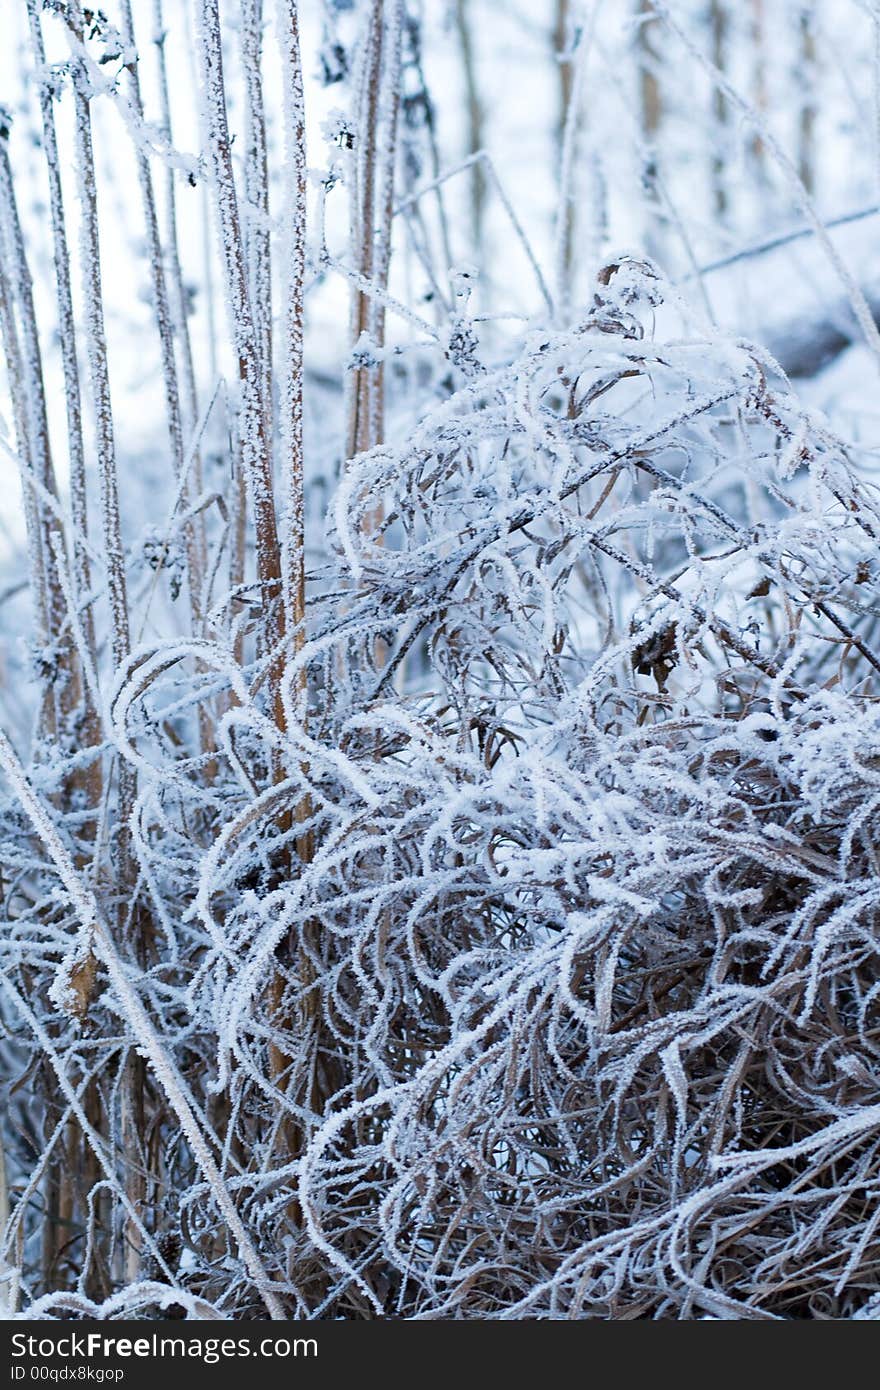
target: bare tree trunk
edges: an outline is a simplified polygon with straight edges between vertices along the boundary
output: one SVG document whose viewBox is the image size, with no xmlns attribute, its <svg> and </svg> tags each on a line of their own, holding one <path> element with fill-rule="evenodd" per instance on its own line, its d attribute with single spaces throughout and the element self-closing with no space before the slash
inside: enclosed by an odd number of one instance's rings
<svg viewBox="0 0 880 1390">
<path fill-rule="evenodd" d="M 651 19 L 654 14 L 652 0 L 639 0 L 639 13 L 642 21 L 638 29 L 640 54 L 639 69 L 640 111 L 642 132 L 648 142 L 654 142 L 660 130 L 662 121 L 662 97 L 657 72 L 658 57 L 650 41 L 650 31 Z"/>
<path fill-rule="evenodd" d="M 638 12 L 640 19 L 637 50 L 639 114 L 644 154 L 642 174 L 648 224 L 645 234 L 647 244 L 652 251 L 659 245 L 660 237 L 656 217 L 649 216 L 652 209 L 655 214 L 659 207 L 658 186 L 659 141 L 663 119 L 662 93 L 658 75 L 659 59 L 652 40 L 658 29 L 652 0 L 638 0 Z"/>
<path fill-rule="evenodd" d="M 768 101 L 767 83 L 766 28 L 765 0 L 751 0 L 751 15 L 750 38 L 752 50 L 752 82 L 753 102 L 756 109 L 762 116 L 766 113 Z M 750 138 L 750 150 L 759 183 L 765 182 L 767 175 L 764 144 L 759 133 L 755 132 Z"/>
<path fill-rule="evenodd" d="M 594 145 L 586 148 L 582 136 L 586 123 L 583 94 L 586 71 L 598 7 L 593 8 L 588 33 L 573 26 L 571 0 L 557 0 L 556 21 L 553 33 L 553 50 L 559 76 L 556 142 L 559 150 L 558 207 L 554 239 L 555 285 L 554 308 L 559 324 L 569 323 L 576 273 L 580 267 L 592 274 L 604 239 L 607 195 L 599 150 Z M 580 224 L 577 211 L 582 205 L 584 209 Z M 575 239 L 580 254 L 575 259 Z"/>
<path fill-rule="evenodd" d="M 554 57 L 557 65 L 559 84 L 559 98 L 556 133 L 558 147 L 564 152 L 567 132 L 572 144 L 576 143 L 577 113 L 572 112 L 572 100 L 575 87 L 572 60 L 568 52 L 569 32 L 570 0 L 556 0 L 555 22 L 552 39 Z M 573 243 L 575 228 L 575 205 L 568 182 L 567 172 L 563 167 L 560 196 L 563 201 L 560 211 L 561 220 L 558 252 L 557 281 L 557 298 L 570 299 Z M 569 119 L 576 123 L 568 133 Z"/>
<path fill-rule="evenodd" d="M 798 88 L 801 93 L 798 124 L 798 149 L 797 164 L 799 177 L 809 195 L 815 193 L 816 156 L 815 130 L 817 111 L 817 96 L 816 85 L 818 75 L 816 45 L 811 13 L 808 8 L 803 8 L 799 16 L 800 58 L 797 75 Z"/>
<path fill-rule="evenodd" d="M 712 134 L 711 179 L 715 216 L 723 222 L 729 210 L 727 180 L 727 156 L 726 145 L 729 116 L 728 106 L 724 93 L 719 86 L 715 84 L 712 94 Z M 712 61 L 721 73 L 726 73 L 728 60 L 727 50 L 729 19 L 724 0 L 711 0 L 709 14 Z"/>
<path fill-rule="evenodd" d="M 479 90 L 471 22 L 471 0 L 456 0 L 456 24 L 462 60 L 467 116 L 467 148 L 469 154 L 474 154 L 484 147 L 485 113 Z M 471 201 L 471 235 L 474 248 L 478 254 L 483 250 L 485 209 L 487 190 L 486 173 L 480 161 L 473 164 L 470 175 Z M 567 0 L 559 0 L 560 5 L 564 5 Z"/>
</svg>

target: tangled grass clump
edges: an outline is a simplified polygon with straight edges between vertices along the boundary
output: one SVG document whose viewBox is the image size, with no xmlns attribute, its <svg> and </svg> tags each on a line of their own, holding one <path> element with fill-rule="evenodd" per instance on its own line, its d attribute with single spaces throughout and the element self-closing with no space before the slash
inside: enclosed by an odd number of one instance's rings
<svg viewBox="0 0 880 1390">
<path fill-rule="evenodd" d="M 300 1190 L 314 1237 L 377 1314 L 394 1307 L 417 1316 L 848 1316 L 876 1290 L 877 1075 L 878 735 L 873 491 L 850 473 L 843 450 L 801 414 L 770 362 L 743 345 L 649 339 L 643 323 L 663 298 L 651 268 L 623 262 L 603 276 L 591 316 L 576 334 L 533 343 L 510 369 L 474 380 L 419 427 L 404 449 L 368 455 L 337 509 L 340 540 L 360 584 L 390 614 L 377 704 L 347 723 L 378 796 L 303 873 L 300 910 L 320 919 L 331 942 L 323 995 L 340 1051 L 362 1048 L 360 1075 L 338 1098 L 304 1156 Z M 389 699 L 386 672 L 409 655 L 423 642 L 425 675 L 407 699 Z M 361 520 L 382 499 L 383 533 L 371 538 Z"/>
<path fill-rule="evenodd" d="M 514 360 L 496 368 L 463 365 L 460 385 L 393 446 L 363 453 L 340 484 L 330 541 L 336 560 L 312 581 L 311 625 L 286 670 L 284 736 L 261 709 L 259 668 L 237 668 L 232 649 L 199 644 L 200 675 L 181 676 L 193 644 L 139 649 L 117 686 L 118 745 L 140 776 L 133 842 L 156 933 L 140 992 L 215 1141 L 221 1175 L 285 1309 L 314 1316 L 439 1318 L 868 1317 L 879 1288 L 880 1035 L 880 707 L 877 700 L 877 497 L 840 444 L 802 411 L 772 361 L 752 347 L 689 331 L 652 266 L 622 259 L 601 275 L 591 311 L 573 332 L 527 338 Z M 253 1315 L 260 1289 L 218 1229 L 217 1189 L 199 1171 L 186 1135 L 166 1109 L 153 1132 L 162 1176 L 148 1195 L 157 1279 L 226 1314 Z M 118 1005 L 101 974 L 87 1021 L 48 1022 L 74 1084 L 90 1085 L 97 1041 L 105 1067 L 132 1044 L 109 1027 Z M 187 757 L 176 727 L 221 680 L 232 689 L 210 760 Z M 64 932 L 54 923 L 41 941 L 40 971 L 56 971 Z M 6 816 L 7 849 L 34 875 L 20 820 Z"/>
</svg>

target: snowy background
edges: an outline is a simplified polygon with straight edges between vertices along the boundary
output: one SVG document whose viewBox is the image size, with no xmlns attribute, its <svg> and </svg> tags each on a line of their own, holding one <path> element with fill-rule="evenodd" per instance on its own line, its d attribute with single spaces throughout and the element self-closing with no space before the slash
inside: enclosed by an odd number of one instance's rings
<svg viewBox="0 0 880 1390">
<path fill-rule="evenodd" d="M 96 12 L 73 0 L 0 0 L 0 469 L 0 1159 L 0 1295 L 10 1316 L 525 1318 L 873 1318 L 879 1301 L 880 1078 L 880 587 L 877 449 L 880 444 L 880 5 L 864 0 L 115 0 Z"/>
</svg>

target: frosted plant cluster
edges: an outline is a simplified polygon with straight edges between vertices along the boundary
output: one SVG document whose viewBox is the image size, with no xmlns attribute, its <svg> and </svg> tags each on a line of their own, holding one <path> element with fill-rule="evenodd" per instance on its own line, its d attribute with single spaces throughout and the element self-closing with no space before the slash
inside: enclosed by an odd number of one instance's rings
<svg viewBox="0 0 880 1390">
<path fill-rule="evenodd" d="M 9 1082 L 2 1189 L 4 1299 L 30 1316 L 533 1318 L 871 1318 L 877 1299 L 880 1016 L 878 493 L 859 453 L 798 400 L 777 361 L 758 345 L 712 329 L 645 254 L 608 255 L 567 323 L 547 307 L 500 342 L 471 306 L 480 271 L 463 263 L 452 275 L 446 317 L 431 331 L 388 290 L 388 243 L 369 235 L 364 260 L 335 262 L 322 228 L 296 243 L 306 208 L 306 165 L 289 141 L 282 250 L 284 368 L 273 392 L 268 247 L 260 237 L 257 3 L 241 4 L 256 184 L 243 226 L 226 122 L 216 3 L 203 0 L 197 36 L 212 187 L 240 382 L 188 404 L 173 270 L 157 239 L 152 263 L 175 465 L 170 513 L 126 548 L 118 527 L 126 496 L 100 391 L 107 383 L 99 282 L 83 332 L 95 410 L 102 550 L 63 516 L 41 446 L 39 370 L 24 342 L 17 452 L 30 509 L 31 562 L 44 584 L 44 708 L 30 757 L 2 733 L 0 1056 Z M 346 393 L 353 442 L 319 519 L 307 511 L 308 439 L 302 432 L 303 303 L 310 283 L 337 267 L 355 300 Z M 358 55 L 362 103 L 381 73 L 372 197 L 387 210 L 398 118 L 387 84 L 405 56 L 402 6 L 377 4 Z M 410 316 L 420 337 L 411 355 L 433 386 L 418 398 L 398 391 L 392 427 L 383 423 L 386 311 Z M 89 157 L 87 81 L 93 61 L 77 3 L 67 5 L 82 168 Z M 20 336 L 29 318 L 8 195 L 2 262 Z M 154 190 L 140 95 L 129 85 L 124 117 L 135 132 L 147 227 Z M 232 481 L 208 476 L 212 412 L 227 411 Z M 302 113 L 298 50 L 291 40 L 284 72 L 288 131 Z M 363 126 L 341 176 L 364 214 Z M 79 1235 L 68 1246 L 34 1217 L 50 1201 Z M 125 3 L 117 61 L 131 69 L 131 15 Z M 157 591 L 160 615 L 191 604 L 186 623 L 145 621 Z M 296 37 L 296 5 L 281 0 L 278 31 Z"/>
</svg>

